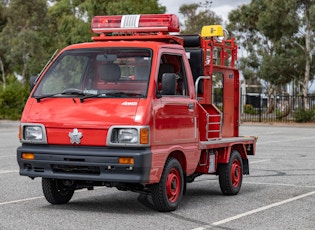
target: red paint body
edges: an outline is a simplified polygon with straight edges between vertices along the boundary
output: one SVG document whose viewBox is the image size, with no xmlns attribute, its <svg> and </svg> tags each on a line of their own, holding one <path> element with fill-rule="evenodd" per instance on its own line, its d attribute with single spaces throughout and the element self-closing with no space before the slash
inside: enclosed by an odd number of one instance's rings
<svg viewBox="0 0 315 230">
<path fill-rule="evenodd" d="M 21 124 L 42 124 L 45 128 L 47 141 L 36 154 L 40 155 L 40 151 L 45 152 L 45 145 L 65 151 L 62 158 L 67 160 L 66 149 L 71 148 L 72 161 L 79 159 L 86 162 L 91 162 L 83 157 L 88 155 L 80 150 L 98 149 L 97 159 L 102 158 L 102 150 L 110 162 L 113 158 L 111 165 L 106 164 L 106 171 L 118 166 L 113 152 L 108 156 L 105 151 L 119 151 L 120 156 L 132 150 L 145 149 L 150 152 L 149 164 L 134 166 L 140 169 L 145 166 L 150 171 L 147 179 L 124 179 L 124 175 L 119 175 L 119 179 L 112 179 L 108 173 L 105 180 L 92 176 L 89 180 L 150 184 L 159 183 L 167 159 L 171 157 L 176 158 L 180 163 L 186 176 L 197 174 L 217 174 L 217 164 L 228 163 L 232 150 L 237 150 L 245 163 L 248 155 L 255 155 L 256 137 L 239 137 L 239 73 L 234 64 L 237 58 L 237 47 L 233 39 L 219 42 L 212 38 L 203 38 L 197 35 L 193 37 L 198 44 L 196 48 L 184 47 L 185 36 L 178 36 L 162 33 L 153 35 L 107 36 L 103 33 L 98 37 L 94 37 L 94 42 L 72 45 L 62 50 L 59 54 L 50 64 L 39 78 L 26 104 L 21 120 Z M 96 53 L 98 49 L 110 50 L 119 48 L 122 52 L 128 50 L 130 56 L 123 54 L 127 57 L 118 61 L 125 81 L 105 82 L 97 69 L 105 62 L 110 62 L 118 60 L 120 54 L 107 53 L 101 57 L 97 57 L 81 78 L 79 89 L 83 91 L 90 80 L 91 89 L 101 91 L 130 90 L 135 94 L 142 92 L 146 96 L 113 96 L 107 97 L 105 93 L 99 97 L 82 99 L 82 95 L 71 94 L 64 96 L 56 96 L 39 98 L 39 92 L 46 89 L 41 84 L 60 59 L 69 52 L 92 50 Z M 109 131 L 112 126 L 125 127 L 149 127 L 149 144 L 142 146 L 117 145 L 108 143 L 111 139 Z M 176 95 L 163 95 L 163 80 L 159 79 L 159 71 L 162 63 L 172 65 L 176 76 Z M 136 81 L 137 77 L 136 73 L 128 74 L 129 68 L 136 70 L 137 57 L 130 59 L 133 53 L 150 53 L 146 58 L 141 57 L 141 61 L 150 62 L 148 79 Z M 69 135 L 76 128 L 82 135 L 79 144 L 69 142 Z M 20 167 L 26 167 L 21 174 L 33 177 L 42 175 L 27 173 L 30 166 L 21 161 Z M 180 175 L 176 170 L 171 173 L 167 182 L 169 187 Z M 194 50 L 198 51 L 197 57 L 202 61 L 192 64 L 195 57 L 186 58 L 188 53 L 193 54 Z M 81 177 L 60 175 L 55 178 L 61 179 L 77 179 Z M 220 91 L 219 96 L 222 100 L 218 103 L 214 102 L 214 92 Z M 220 53 L 217 61 L 214 55 L 214 48 Z M 24 147 L 36 149 L 36 146 L 24 144 Z M 249 174 L 248 163 L 244 170 L 244 174 Z M 239 161 L 232 166 L 238 171 Z M 170 195 L 174 200 L 177 194 L 175 189 L 174 196 Z M 127 66 L 127 60 L 134 63 Z M 206 76 L 199 80 L 195 80 L 200 76 Z M 75 155 L 77 149 L 81 154 Z M 68 65 L 65 70 L 73 66 Z M 192 75 L 199 71 L 198 75 Z M 200 84 L 195 86 L 196 81 Z"/>
</svg>

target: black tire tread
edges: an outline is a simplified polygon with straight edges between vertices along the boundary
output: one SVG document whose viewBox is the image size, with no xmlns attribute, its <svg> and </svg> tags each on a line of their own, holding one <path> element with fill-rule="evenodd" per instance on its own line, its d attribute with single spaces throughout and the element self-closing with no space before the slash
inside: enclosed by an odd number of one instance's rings
<svg viewBox="0 0 315 230">
<path fill-rule="evenodd" d="M 183 173 L 182 168 L 180 164 L 177 159 L 176 159 L 172 157 L 168 158 L 165 164 L 161 178 L 159 183 L 151 185 L 151 196 L 156 209 L 161 212 L 167 212 L 176 210 L 181 200 L 183 195 L 184 185 Z M 168 172 L 168 168 L 172 168 L 173 167 L 178 167 L 178 168 L 180 172 L 182 181 L 181 186 L 182 186 L 181 190 L 181 194 L 178 199 L 173 205 L 169 203 L 165 193 L 164 194 L 165 189 L 165 185 L 164 181 L 167 176 Z M 176 164 L 173 166 L 171 165 Z"/>
<path fill-rule="evenodd" d="M 221 190 L 224 195 L 236 195 L 240 190 L 242 182 L 242 178 L 238 188 L 234 188 L 231 182 L 231 174 L 230 169 L 231 171 L 231 165 L 234 160 L 234 159 L 238 158 L 241 164 L 241 171 L 242 171 L 240 176 L 242 177 L 243 175 L 243 169 L 242 160 L 240 155 L 238 151 L 234 150 L 232 150 L 229 162 L 226 164 L 219 164 L 219 182 Z"/>
<path fill-rule="evenodd" d="M 68 203 L 71 199 L 74 193 L 74 190 L 71 190 L 63 191 L 64 194 L 63 194 L 58 190 L 57 185 L 58 182 L 54 179 L 42 178 L 42 189 L 45 197 L 48 202 L 52 204 L 63 204 Z"/>
</svg>

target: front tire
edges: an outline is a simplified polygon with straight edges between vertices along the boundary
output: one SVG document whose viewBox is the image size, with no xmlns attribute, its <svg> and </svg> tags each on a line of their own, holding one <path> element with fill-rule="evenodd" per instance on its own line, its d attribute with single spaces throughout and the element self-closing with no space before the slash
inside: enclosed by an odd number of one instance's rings
<svg viewBox="0 0 315 230">
<path fill-rule="evenodd" d="M 45 178 L 42 178 L 42 189 L 45 197 L 48 202 L 52 204 L 63 204 L 68 203 L 71 199 L 74 193 L 74 189 L 67 189 L 65 185 L 64 186 L 61 180 Z"/>
<path fill-rule="evenodd" d="M 181 165 L 177 159 L 173 158 L 169 158 L 166 162 L 161 178 L 159 183 L 152 185 L 152 194 L 151 194 L 153 202 L 157 210 L 163 212 L 167 212 L 176 210 L 183 196 L 184 186 L 184 182 L 183 171 Z"/>
<path fill-rule="evenodd" d="M 220 164 L 219 167 L 219 182 L 222 193 L 226 195 L 235 195 L 240 191 L 242 183 L 243 175 L 243 166 L 242 159 L 238 151 L 234 150 L 232 150 L 229 162 L 226 164 Z"/>
</svg>

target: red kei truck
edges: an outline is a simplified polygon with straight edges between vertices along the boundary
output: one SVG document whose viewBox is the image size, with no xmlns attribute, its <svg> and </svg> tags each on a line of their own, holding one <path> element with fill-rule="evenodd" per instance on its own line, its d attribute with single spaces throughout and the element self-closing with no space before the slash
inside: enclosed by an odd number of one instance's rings
<svg viewBox="0 0 315 230">
<path fill-rule="evenodd" d="M 21 175 L 32 178 L 41 177 L 44 196 L 52 204 L 61 204 L 69 202 L 75 190 L 85 188 L 92 189 L 96 186 L 104 186 L 151 195 L 154 205 L 158 211 L 172 211 L 178 208 L 186 189 L 186 184 L 203 174 L 217 174 L 222 194 L 235 195 L 240 191 L 243 175 L 249 174 L 248 155 L 255 155 L 256 137 L 248 136 L 239 136 L 239 72 L 235 65 L 237 58 L 237 47 L 233 38 L 229 39 L 221 26 L 204 26 L 200 35 L 177 35 L 180 30 L 178 17 L 172 14 L 146 15 L 100 16 L 93 17 L 91 31 L 96 34 L 92 42 L 71 45 L 63 49 L 47 66 L 33 83 L 32 90 L 24 109 L 21 119 L 19 137 L 22 144 L 17 149 L 17 159 Z"/>
</svg>

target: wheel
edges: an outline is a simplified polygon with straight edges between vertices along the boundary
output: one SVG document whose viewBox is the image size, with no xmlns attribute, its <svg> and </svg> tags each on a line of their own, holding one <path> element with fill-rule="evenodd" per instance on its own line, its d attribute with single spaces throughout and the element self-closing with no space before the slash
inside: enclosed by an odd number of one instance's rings
<svg viewBox="0 0 315 230">
<path fill-rule="evenodd" d="M 66 189 L 66 188 L 65 184 L 64 186 L 61 180 L 54 179 L 42 178 L 42 189 L 45 197 L 48 202 L 52 204 L 64 204 L 69 202 L 72 197 L 74 193 L 74 189 Z"/>
<path fill-rule="evenodd" d="M 231 153 L 230 159 L 228 163 L 226 164 L 220 164 L 219 167 L 219 182 L 222 193 L 226 195 L 235 195 L 240 191 L 242 183 L 243 173 L 243 168 L 242 159 L 238 151 L 234 150 Z"/>
<path fill-rule="evenodd" d="M 181 166 L 177 159 L 173 158 L 169 158 L 166 162 L 161 178 L 159 183 L 152 185 L 151 192 L 152 199 L 155 206 L 158 211 L 165 212 L 172 211 L 176 210 L 183 196 L 184 186 L 184 182 L 183 171 Z"/>
</svg>

